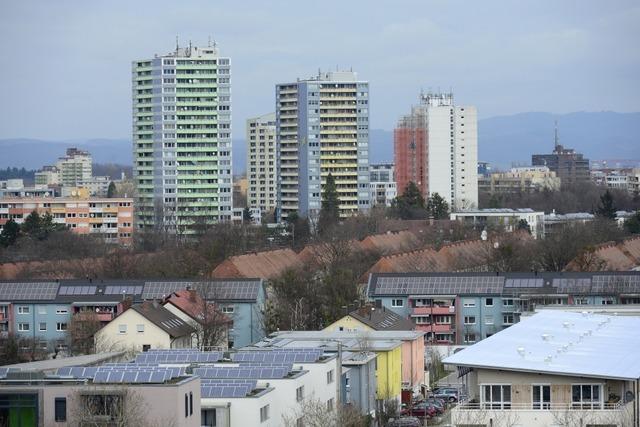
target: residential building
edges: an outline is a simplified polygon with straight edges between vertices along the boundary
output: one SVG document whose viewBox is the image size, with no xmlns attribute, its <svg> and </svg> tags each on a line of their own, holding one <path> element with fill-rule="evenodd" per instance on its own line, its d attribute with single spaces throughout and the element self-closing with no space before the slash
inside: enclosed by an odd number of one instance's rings
<svg viewBox="0 0 640 427">
<path fill-rule="evenodd" d="M 220 311 L 213 303 L 209 303 L 204 300 L 197 290 L 193 289 L 185 289 L 174 292 L 164 300 L 163 307 L 194 328 L 191 339 L 191 347 L 205 350 L 218 349 L 228 349 L 229 328 L 233 328 L 233 322 L 228 316 Z"/>
<path fill-rule="evenodd" d="M 265 212 L 273 211 L 276 207 L 277 179 L 276 169 L 277 165 L 276 152 L 276 116 L 274 112 L 260 116 L 248 119 L 246 126 L 247 156 L 247 176 L 248 182 L 247 205 L 252 208 L 258 208 Z"/>
<path fill-rule="evenodd" d="M 137 189 L 136 208 L 136 228 L 143 230 L 163 229 L 170 232 L 193 233 L 199 224 L 231 220 L 232 198 L 232 169 L 230 59 L 220 55 L 217 46 L 195 47 L 188 46 L 163 55 L 157 55 L 152 58 L 134 61 L 132 65 L 133 109 L 134 181 Z"/>
<path fill-rule="evenodd" d="M 45 185 L 25 186 L 23 179 L 10 179 L 5 181 L 0 181 L 0 199 L 7 198 L 38 197 L 53 197 L 59 194 L 59 192 L 56 187 L 49 187 Z"/>
<path fill-rule="evenodd" d="M 0 199 L 0 229 L 10 218 L 19 224 L 23 223 L 26 217 L 34 211 L 41 215 L 49 213 L 55 223 L 65 225 L 73 232 L 78 234 L 99 236 L 112 243 L 118 243 L 126 245 L 132 244 L 133 223 L 133 198 L 71 198 L 26 197 L 22 198 L 8 198 Z"/>
<path fill-rule="evenodd" d="M 201 383 L 198 377 L 184 374 L 174 375 L 178 370 L 147 366 L 136 369 L 134 363 L 93 367 L 70 367 L 58 369 L 56 374 L 47 374 L 37 371 L 21 370 L 17 368 L 0 368 L 0 418 L 7 426 L 100 425 L 149 425 L 185 427 L 200 427 L 200 400 Z"/>
<path fill-rule="evenodd" d="M 487 176 L 491 175 L 493 169 L 489 162 L 485 162 L 479 161 L 478 164 L 477 169 L 478 177 L 487 177 Z"/>
<path fill-rule="evenodd" d="M 109 186 L 113 180 L 112 180 L 110 176 L 92 176 L 89 180 L 81 181 L 77 184 L 81 187 L 86 188 L 91 196 L 104 197 L 108 196 L 108 190 Z"/>
<path fill-rule="evenodd" d="M 389 330 L 410 331 L 414 329 L 413 323 L 389 309 L 383 306 L 376 307 L 372 304 L 367 304 L 352 310 L 346 315 L 323 329 L 325 331 L 337 331 L 358 332 Z"/>
<path fill-rule="evenodd" d="M 446 200 L 453 210 L 478 207 L 477 158 L 477 112 L 474 106 L 455 106 L 452 93 L 428 93 L 420 95 L 420 105 L 412 107 L 410 115 L 401 118 L 394 133 L 394 159 L 398 192 L 402 193 L 409 182 L 414 182 L 426 199 L 436 193 Z"/>
<path fill-rule="evenodd" d="M 478 178 L 478 185 L 479 191 L 493 194 L 498 193 L 518 194 L 519 193 L 530 193 L 542 191 L 559 191 L 561 182 L 554 172 L 550 171 L 548 167 L 544 166 L 538 166 L 534 167 L 521 167 L 513 168 L 508 172 L 498 172 Z"/>
<path fill-rule="evenodd" d="M 473 425 L 490 425 L 495 422 L 509 420 L 515 425 L 539 427 L 554 425 L 578 425 L 635 426 L 640 424 L 640 405 L 637 398 L 640 370 L 635 354 L 640 345 L 640 317 L 615 316 L 557 311 L 542 311 L 495 335 L 446 358 L 443 362 L 456 367 L 468 391 L 470 400 L 455 407 L 452 411 L 452 425 L 468 425 L 473 418 Z"/>
<path fill-rule="evenodd" d="M 370 175 L 370 203 L 371 207 L 378 205 L 390 207 L 397 194 L 397 189 L 394 174 L 394 167 L 393 163 L 381 163 L 370 165 L 369 169 Z"/>
<path fill-rule="evenodd" d="M 399 315 L 413 320 L 416 330 L 425 332 L 425 341 L 442 344 L 473 344 L 517 323 L 522 314 L 530 313 L 541 307 L 550 306 L 576 306 L 624 304 L 640 304 L 637 294 L 640 290 L 640 272 L 628 271 L 624 272 L 567 272 L 493 273 L 456 272 L 446 273 L 375 273 L 370 275 L 367 290 L 369 299 L 394 311 Z"/>
<path fill-rule="evenodd" d="M 479 230 L 498 230 L 508 232 L 513 232 L 519 229 L 521 221 L 526 221 L 534 238 L 544 237 L 545 221 L 545 217 L 544 212 L 537 212 L 529 208 L 523 209 L 512 209 L 502 208 L 498 209 L 486 208 L 488 209 L 469 210 L 450 213 L 450 219 L 460 221 Z"/>
<path fill-rule="evenodd" d="M 262 225 L 262 211 L 258 208 L 249 208 L 250 219 L 247 221 L 245 218 L 245 208 L 232 208 L 232 223 L 236 225 L 248 224 L 257 225 Z"/>
<path fill-rule="evenodd" d="M 286 219 L 293 211 L 304 217 L 316 218 L 320 212 L 323 188 L 329 173 L 335 179 L 339 200 L 340 217 L 346 217 L 369 208 L 369 86 L 367 81 L 358 80 L 356 72 L 344 71 L 319 73 L 316 77 L 276 85 L 277 193 L 277 201 L 280 219 Z"/>
<path fill-rule="evenodd" d="M 54 348 L 66 348 L 69 343 L 68 329 L 72 320 L 93 322 L 97 318 L 104 326 L 124 312 L 131 303 L 139 304 L 145 301 L 163 301 L 177 291 L 193 288 L 210 303 L 215 304 L 223 314 L 233 321 L 228 338 L 228 347 L 239 347 L 248 345 L 264 337 L 262 310 L 266 300 L 266 294 L 263 282 L 259 279 L 210 279 L 206 281 L 175 281 L 113 280 L 61 280 L 52 281 L 0 281 L 0 337 L 15 333 L 18 338 L 32 339 L 45 351 L 52 352 Z M 136 330 L 128 328 L 129 333 Z"/>
<path fill-rule="evenodd" d="M 584 212 L 580 213 L 576 213 L 556 214 L 555 209 L 550 213 L 544 215 L 545 235 L 549 235 L 558 232 L 567 225 L 578 224 L 583 224 L 594 220 L 596 215 Z"/>
<path fill-rule="evenodd" d="M 596 169 L 592 168 L 590 172 L 592 181 L 599 185 L 605 186 L 609 188 L 623 190 L 636 195 L 640 190 L 640 168 L 634 168 L 612 169 L 608 168 Z"/>
<path fill-rule="evenodd" d="M 552 154 L 536 154 L 532 155 L 532 166 L 546 166 L 551 171 L 555 172 L 556 176 L 560 178 L 562 186 L 571 185 L 583 182 L 588 182 L 590 178 L 590 169 L 589 160 L 584 158 L 582 154 L 576 152 L 574 149 L 566 148 L 559 143 L 557 123 L 556 122 L 555 133 L 555 146 Z"/>
<path fill-rule="evenodd" d="M 43 166 L 40 170 L 35 172 L 35 186 L 43 185 L 42 186 L 56 185 L 60 185 L 60 172 L 56 166 Z"/>
<path fill-rule="evenodd" d="M 59 184 L 63 186 L 79 186 L 80 182 L 89 181 L 92 177 L 92 155 L 87 151 L 81 150 L 77 148 L 67 148 L 65 156 L 59 158 L 55 167 L 58 173 Z M 46 171 L 50 170 L 54 174 L 52 167 L 46 167 L 41 170 Z M 56 180 L 51 174 L 51 179 Z"/>
<path fill-rule="evenodd" d="M 108 350 L 132 351 L 137 352 L 152 349 L 192 348 L 192 336 L 196 330 L 175 314 L 154 301 L 133 305 L 98 331 L 95 335 L 95 347 L 97 352 Z"/>
</svg>

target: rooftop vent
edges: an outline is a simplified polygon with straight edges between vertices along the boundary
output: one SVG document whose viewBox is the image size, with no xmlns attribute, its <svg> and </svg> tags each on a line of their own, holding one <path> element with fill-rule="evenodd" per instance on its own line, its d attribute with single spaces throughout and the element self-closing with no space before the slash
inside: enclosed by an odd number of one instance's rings
<svg viewBox="0 0 640 427">
<path fill-rule="evenodd" d="M 541 336 L 544 341 L 549 341 L 551 337 L 551 336 L 552 335 L 544 333 L 546 334 L 542 334 Z"/>
<path fill-rule="evenodd" d="M 518 352 L 520 356 L 524 357 L 525 355 L 525 348 L 523 347 L 519 347 L 517 348 L 517 352 Z"/>
</svg>

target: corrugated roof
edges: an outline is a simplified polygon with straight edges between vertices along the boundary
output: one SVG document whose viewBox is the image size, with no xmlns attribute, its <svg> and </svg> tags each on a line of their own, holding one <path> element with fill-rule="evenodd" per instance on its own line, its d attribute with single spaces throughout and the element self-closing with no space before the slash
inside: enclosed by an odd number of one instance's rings
<svg viewBox="0 0 640 427">
<path fill-rule="evenodd" d="M 521 371 L 561 375 L 630 380 L 640 379 L 640 358 L 637 353 L 640 348 L 640 317 L 626 316 L 611 316 L 551 310 L 543 310 L 530 317 L 523 317 L 520 322 L 445 359 L 443 363 L 460 366 L 493 369 Z"/>
</svg>

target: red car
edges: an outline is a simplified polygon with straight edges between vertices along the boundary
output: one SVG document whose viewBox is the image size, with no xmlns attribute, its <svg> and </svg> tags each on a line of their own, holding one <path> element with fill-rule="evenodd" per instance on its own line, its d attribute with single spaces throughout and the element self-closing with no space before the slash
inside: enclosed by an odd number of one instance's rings
<svg viewBox="0 0 640 427">
<path fill-rule="evenodd" d="M 402 415 L 408 415 L 421 418 L 428 417 L 426 418 L 431 418 L 437 415 L 437 410 L 434 405 L 424 401 L 416 404 L 411 408 L 406 408 L 402 411 Z"/>
</svg>

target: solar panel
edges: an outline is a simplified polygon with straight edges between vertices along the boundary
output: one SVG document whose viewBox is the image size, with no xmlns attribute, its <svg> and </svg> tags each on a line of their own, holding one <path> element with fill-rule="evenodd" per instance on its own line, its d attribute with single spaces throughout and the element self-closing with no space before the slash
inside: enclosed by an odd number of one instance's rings
<svg viewBox="0 0 640 427">
<path fill-rule="evenodd" d="M 544 280 L 541 278 L 506 278 L 504 286 L 506 288 L 540 288 L 544 286 Z"/>
<path fill-rule="evenodd" d="M 124 373 L 123 378 L 123 382 L 129 382 L 131 383 L 136 382 L 136 378 L 139 373 L 139 372 L 132 371 L 128 371 Z"/>
<path fill-rule="evenodd" d="M 235 382 L 240 380 L 235 380 L 232 382 L 201 383 L 201 398 L 239 398 L 244 397 L 256 388 L 257 381 Z"/>
<path fill-rule="evenodd" d="M 219 301 L 224 300 L 253 300 L 257 299 L 260 288 L 260 280 L 237 280 L 233 281 L 225 280 L 215 280 L 211 281 L 186 281 L 146 282 L 144 288 L 142 295 L 142 299 L 159 299 L 169 295 L 176 291 L 186 289 L 187 287 L 198 290 L 206 299 Z"/>
<path fill-rule="evenodd" d="M 502 292 L 504 281 L 504 277 L 500 276 L 447 276 L 439 275 L 437 276 L 374 276 L 375 284 L 373 294 L 378 295 L 415 295 L 426 294 L 430 295 L 487 294 L 498 294 Z"/>
<path fill-rule="evenodd" d="M 291 371 L 292 366 L 264 366 L 238 367 L 221 367 L 199 368 L 194 368 L 194 374 L 199 376 L 202 378 L 245 378 L 249 379 L 278 378 L 283 378 Z"/>
<path fill-rule="evenodd" d="M 57 294 L 59 285 L 57 282 L 11 282 L 9 283 L 0 283 L 0 300 L 11 301 L 34 300 L 54 300 Z"/>
<path fill-rule="evenodd" d="M 615 275 L 594 275 L 592 279 L 592 292 L 601 294 L 618 293 L 636 293 L 640 292 L 640 275 Z"/>
<path fill-rule="evenodd" d="M 553 286 L 557 288 L 559 292 L 564 293 L 576 293 L 587 294 L 591 292 L 591 278 L 560 278 L 558 279 L 553 279 Z"/>
<path fill-rule="evenodd" d="M 89 286 L 85 285 L 81 286 L 77 285 L 73 286 L 67 285 L 63 285 L 59 287 L 58 295 L 95 295 L 97 287 L 93 285 Z"/>
<path fill-rule="evenodd" d="M 135 361 L 137 363 L 147 363 L 151 362 L 156 363 L 197 363 L 216 362 L 222 359 L 224 353 L 220 352 L 148 352 L 137 355 Z"/>
<path fill-rule="evenodd" d="M 143 285 L 110 285 L 105 288 L 104 294 L 109 295 L 119 295 L 123 294 L 128 295 L 137 295 L 142 294 L 143 289 Z"/>
</svg>

